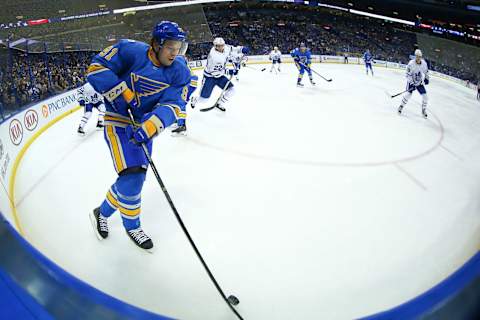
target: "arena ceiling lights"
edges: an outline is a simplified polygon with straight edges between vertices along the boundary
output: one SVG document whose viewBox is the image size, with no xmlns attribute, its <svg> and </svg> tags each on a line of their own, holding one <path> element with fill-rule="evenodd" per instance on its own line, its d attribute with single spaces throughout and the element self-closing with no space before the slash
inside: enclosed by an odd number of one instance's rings
<svg viewBox="0 0 480 320">
<path fill-rule="evenodd" d="M 363 15 L 366 16 L 374 18 L 396 22 L 408 25 L 415 26 L 415 23 L 412 21 L 405 20 L 376 14 L 350 9 L 349 12 L 353 14 Z"/>
<path fill-rule="evenodd" d="M 169 8 L 174 7 L 191 5 L 200 4 L 216 3 L 223 2 L 234 2 L 231 0 L 194 0 L 190 1 L 183 1 L 171 3 L 158 4 L 154 5 L 141 6 L 119 9 L 114 9 L 113 12 L 115 14 L 119 14 L 129 12 L 148 10 L 163 8 Z"/>
<path fill-rule="evenodd" d="M 234 2 L 231 0 L 195 0 L 191 1 L 185 1 L 152 5 L 132 7 L 128 8 L 118 9 L 113 10 L 113 14 L 118 14 L 137 11 L 148 10 L 171 7 L 191 5 L 198 4 L 202 4 L 218 2 Z M 348 11 L 354 14 L 362 15 L 374 18 L 386 20 L 414 26 L 415 24 L 414 22 L 381 15 L 373 14 L 366 12 L 335 6 L 319 3 L 315 3 L 319 6 L 345 11 Z M 309 4 L 310 1 L 304 1 L 280 0 L 274 0 L 271 2 L 291 2 L 298 3 Z"/>
</svg>

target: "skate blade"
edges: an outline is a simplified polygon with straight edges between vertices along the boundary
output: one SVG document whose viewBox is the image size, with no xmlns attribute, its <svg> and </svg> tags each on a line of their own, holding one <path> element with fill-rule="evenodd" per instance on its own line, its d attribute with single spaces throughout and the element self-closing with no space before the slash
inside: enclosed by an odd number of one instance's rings
<svg viewBox="0 0 480 320">
<path fill-rule="evenodd" d="M 185 133 L 183 132 L 181 133 L 171 133 L 171 136 L 174 137 L 186 137 L 187 135 L 185 131 Z"/>
<path fill-rule="evenodd" d="M 96 236 L 100 241 L 105 240 L 100 234 L 97 229 L 97 223 L 94 215 L 92 210 L 92 212 L 89 215 L 90 220 L 93 228 L 93 230 Z"/>
<path fill-rule="evenodd" d="M 133 246 L 139 250 L 144 253 L 153 254 L 154 254 L 155 250 L 155 245 L 150 249 L 144 249 L 137 245 L 127 234 L 128 239 L 132 246 Z"/>
</svg>

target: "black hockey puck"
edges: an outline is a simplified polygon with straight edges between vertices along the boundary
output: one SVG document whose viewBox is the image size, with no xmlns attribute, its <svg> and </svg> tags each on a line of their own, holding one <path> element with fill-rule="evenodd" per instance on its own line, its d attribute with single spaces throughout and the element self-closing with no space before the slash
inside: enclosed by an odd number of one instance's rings
<svg viewBox="0 0 480 320">
<path fill-rule="evenodd" d="M 239 300 L 238 298 L 233 295 L 230 295 L 227 299 L 230 304 L 234 306 L 238 305 L 240 301 Z"/>
</svg>

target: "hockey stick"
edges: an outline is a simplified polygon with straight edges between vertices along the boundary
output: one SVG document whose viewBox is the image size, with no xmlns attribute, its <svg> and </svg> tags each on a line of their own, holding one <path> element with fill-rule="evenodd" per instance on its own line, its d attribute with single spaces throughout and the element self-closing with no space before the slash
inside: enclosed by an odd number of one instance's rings
<svg viewBox="0 0 480 320">
<path fill-rule="evenodd" d="M 388 93 L 392 99 L 393 98 L 394 98 L 408 91 L 408 90 L 409 89 L 405 90 L 397 94 L 391 95 Z"/>
<path fill-rule="evenodd" d="M 195 252 L 198 258 L 202 264 L 210 279 L 213 283 L 221 296 L 235 315 L 241 320 L 244 320 L 239 313 L 235 309 L 232 305 L 236 305 L 240 302 L 235 296 L 231 295 L 227 298 L 225 294 L 216 280 L 203 258 L 190 235 L 179 214 L 164 184 L 148 151 L 148 149 L 145 143 L 141 143 L 141 147 L 158 182 L 180 226 Z M 132 112 L 130 108 L 127 109 L 131 124 L 131 125 L 135 127 L 135 121 Z"/>
<path fill-rule="evenodd" d="M 263 68 L 260 70 L 257 69 L 248 65 L 247 65 L 244 67 L 252 69 L 256 71 L 263 72 L 267 69 L 265 68 Z"/>
<path fill-rule="evenodd" d="M 314 73 L 319 76 L 323 79 L 328 82 L 330 82 L 334 79 L 328 79 L 323 76 L 319 73 L 314 70 L 310 67 L 309 67 L 304 64 L 300 62 L 298 62 L 298 64 L 309 70 L 310 70 Z"/>
<path fill-rule="evenodd" d="M 228 87 L 232 80 L 233 76 L 233 74 L 231 74 L 229 79 L 228 81 L 222 90 L 222 91 L 219 97 L 213 106 L 211 107 L 200 109 L 201 112 L 206 112 L 211 110 L 215 108 L 219 108 L 220 110 L 225 112 L 225 109 L 221 108 L 218 107 L 218 104 L 221 99 L 223 96 Z"/>
</svg>

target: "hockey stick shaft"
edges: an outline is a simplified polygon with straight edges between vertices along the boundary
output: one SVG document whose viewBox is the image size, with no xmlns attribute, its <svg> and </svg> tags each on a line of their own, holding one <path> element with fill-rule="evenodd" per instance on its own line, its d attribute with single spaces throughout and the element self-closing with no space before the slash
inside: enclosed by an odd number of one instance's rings
<svg viewBox="0 0 480 320">
<path fill-rule="evenodd" d="M 244 320 L 241 316 L 233 307 L 228 300 L 228 299 L 207 265 L 200 252 L 194 242 L 182 220 L 162 180 L 158 172 L 151 156 L 145 143 L 141 143 L 142 148 L 144 153 L 155 176 L 170 206 L 179 224 L 193 249 L 208 275 L 210 279 L 213 283 L 221 296 L 235 315 L 241 320 Z M 131 110 L 127 109 L 131 123 L 135 128 L 135 123 L 133 115 Z"/>
<path fill-rule="evenodd" d="M 229 79 L 228 80 L 228 81 L 222 90 L 219 97 L 216 101 L 214 105 L 211 107 L 206 108 L 202 109 L 199 110 L 202 112 L 204 112 L 209 111 L 215 108 L 219 102 L 222 98 L 227 89 L 233 78 L 233 74 L 231 74 Z"/>
<path fill-rule="evenodd" d="M 259 70 L 256 68 L 252 67 L 248 65 L 247 65 L 244 67 L 260 72 L 262 72 L 266 70 L 266 68 L 261 68 L 263 69 Z"/>
<path fill-rule="evenodd" d="M 328 82 L 330 82 L 334 79 L 328 79 L 324 77 L 324 76 L 317 72 L 315 70 L 300 62 L 298 62 L 298 64 L 309 70 L 310 70 L 314 73 L 319 76 L 323 79 Z"/>
<path fill-rule="evenodd" d="M 408 90 L 408 89 L 401 92 L 394 95 L 391 95 L 391 98 L 394 98 L 408 91 Z"/>
</svg>

